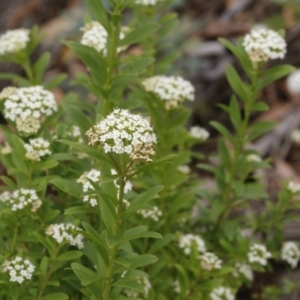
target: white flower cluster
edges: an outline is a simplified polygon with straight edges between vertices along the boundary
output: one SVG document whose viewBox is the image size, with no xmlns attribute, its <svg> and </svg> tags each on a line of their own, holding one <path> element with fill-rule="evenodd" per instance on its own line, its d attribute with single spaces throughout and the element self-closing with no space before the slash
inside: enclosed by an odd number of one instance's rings
<svg viewBox="0 0 300 300">
<path fill-rule="evenodd" d="M 84 173 L 78 178 L 77 182 L 82 184 L 82 188 L 83 192 L 87 192 L 90 191 L 95 190 L 94 186 L 92 185 L 90 181 L 91 181 L 100 185 L 100 178 L 101 172 L 95 169 L 91 169 L 90 171 Z M 89 202 L 92 207 L 98 205 L 98 201 L 97 194 L 87 194 L 89 195 L 84 195 L 83 200 L 85 202 Z"/>
<path fill-rule="evenodd" d="M 177 169 L 178 169 L 178 171 L 184 174 L 190 174 L 191 172 L 191 170 L 189 166 L 187 165 L 179 165 Z"/>
<path fill-rule="evenodd" d="M 31 189 L 26 189 L 22 188 L 13 192 L 7 192 L 9 191 L 3 192 L 0 196 L 0 201 L 4 202 L 5 203 L 9 206 L 10 206 L 12 211 L 22 210 L 23 209 L 29 206 L 31 206 L 31 211 L 34 212 L 42 205 L 42 202 L 37 195 L 36 191 Z"/>
<path fill-rule="evenodd" d="M 245 36 L 243 43 L 243 45 L 251 60 L 254 62 L 268 61 L 270 59 L 276 59 L 280 58 L 283 59 L 286 53 L 286 49 L 287 45 L 284 39 L 276 32 L 272 30 L 265 28 L 260 27 L 252 29 L 250 33 Z"/>
<path fill-rule="evenodd" d="M 154 155 L 153 143 L 156 143 L 156 136 L 148 120 L 139 115 L 132 114 L 127 110 L 116 109 L 104 119 L 87 131 L 87 135 L 89 140 L 89 145 L 100 144 L 103 148 L 105 153 L 109 153 L 112 152 L 118 154 L 127 153 L 133 161 L 138 160 L 146 160 L 147 162 L 151 162 L 150 156 Z"/>
<path fill-rule="evenodd" d="M 292 142 L 297 143 L 295 144 L 300 144 L 300 130 L 298 129 L 296 129 L 292 131 L 291 134 L 291 138 Z"/>
<path fill-rule="evenodd" d="M 186 235 L 181 235 L 179 239 L 179 247 L 182 248 L 185 254 L 188 255 L 191 253 L 191 250 L 193 243 L 196 245 L 197 250 L 201 253 L 202 253 L 206 252 L 206 248 L 204 240 L 199 236 L 192 234 L 184 234 Z"/>
<path fill-rule="evenodd" d="M 0 36 L 0 55 L 2 55 L 16 53 L 26 48 L 27 43 L 29 42 L 30 38 L 29 34 L 30 34 L 29 30 L 25 29 L 17 29 L 13 30 L 8 31 L 4 34 Z"/>
<path fill-rule="evenodd" d="M 154 93 L 158 97 L 162 100 L 166 101 L 165 104 L 166 109 L 170 110 L 170 109 L 178 107 L 179 104 L 187 100 L 194 101 L 195 96 L 195 92 L 194 88 L 191 83 L 178 76 L 169 76 L 169 77 L 161 75 L 162 76 L 156 76 L 145 79 L 142 83 L 146 91 Z"/>
<path fill-rule="evenodd" d="M 148 295 L 150 290 L 151 290 L 152 286 L 148 278 L 146 277 L 137 277 L 136 280 L 139 284 L 143 285 L 144 289 L 144 295 L 146 299 Z M 140 294 L 136 291 L 131 290 L 127 289 L 124 289 L 124 293 L 125 293 L 127 297 L 132 298 L 137 298 L 139 295 Z"/>
<path fill-rule="evenodd" d="M 48 227 L 46 231 L 46 234 L 50 236 L 54 239 L 56 240 L 56 242 L 60 244 L 66 242 L 73 246 L 75 246 L 81 250 L 84 246 L 83 239 L 84 239 L 82 234 L 81 234 L 77 232 L 82 230 L 81 229 L 70 223 L 60 223 L 58 224 L 53 224 Z"/>
<path fill-rule="evenodd" d="M 146 6 L 153 6 L 157 4 L 157 3 L 161 1 L 162 0 L 136 0 L 135 3 L 138 4 Z"/>
<path fill-rule="evenodd" d="M 299 95 L 300 93 L 300 70 L 298 70 L 288 76 L 286 81 L 287 89 L 288 90 L 290 94 L 295 95 Z"/>
<path fill-rule="evenodd" d="M 288 188 L 289 191 L 295 194 L 295 193 L 299 193 L 300 191 L 300 183 L 297 183 L 293 181 L 289 181 L 288 184 L 287 188 Z"/>
<path fill-rule="evenodd" d="M 210 135 L 208 131 L 205 129 L 198 126 L 194 126 L 190 128 L 189 132 L 190 136 L 192 136 L 194 138 L 204 141 L 208 139 Z"/>
<path fill-rule="evenodd" d="M 300 259 L 300 252 L 299 248 L 295 242 L 290 242 L 290 241 L 284 243 L 281 250 L 281 258 L 282 260 L 287 262 L 291 267 L 292 268 L 296 268 Z"/>
<path fill-rule="evenodd" d="M 18 131 L 27 134 L 32 134 L 36 133 L 39 129 L 44 118 L 52 115 L 57 109 L 57 105 L 54 98 L 54 95 L 50 92 L 46 90 L 41 86 L 34 86 L 32 87 L 16 88 L 11 93 L 6 99 L 4 103 L 4 117 L 9 120 L 16 123 Z"/>
<path fill-rule="evenodd" d="M 201 264 L 202 269 L 205 270 L 210 271 L 214 269 L 221 269 L 222 265 L 222 262 L 214 253 L 210 252 L 205 252 L 205 253 L 199 256 L 199 257 Z"/>
<path fill-rule="evenodd" d="M 84 32 L 80 42 L 84 45 L 94 48 L 97 51 L 101 53 L 106 54 L 107 50 L 106 51 L 107 40 L 108 34 L 106 30 L 100 23 L 96 21 L 93 21 L 88 23 L 83 27 L 80 30 Z M 122 28 L 121 27 L 120 35 L 120 39 L 123 39 L 125 36 L 124 31 L 126 31 L 126 27 Z M 126 49 L 126 47 L 118 47 L 116 52 L 120 52 Z"/>
<path fill-rule="evenodd" d="M 152 221 L 158 222 L 160 218 L 162 215 L 162 211 L 156 206 L 154 206 L 151 210 L 141 209 L 136 212 L 141 215 L 146 219 L 148 218 L 154 220 Z"/>
<path fill-rule="evenodd" d="M 247 154 L 246 160 L 249 162 L 261 162 L 262 160 L 260 156 L 255 154 L 249 154 L 248 156 Z"/>
<path fill-rule="evenodd" d="M 266 266 L 268 261 L 268 259 L 272 257 L 272 253 L 268 252 L 265 246 L 261 244 L 252 244 L 247 254 L 249 262 L 252 263 L 257 263 L 263 266 Z"/>
<path fill-rule="evenodd" d="M 22 259 L 22 258 L 18 256 L 13 259 L 14 260 L 6 261 L 3 263 L 2 268 L 3 273 L 9 272 L 10 280 L 12 282 L 24 283 L 22 282 L 27 279 L 30 280 L 35 270 L 35 266 L 27 259 Z"/>
<path fill-rule="evenodd" d="M 244 276 L 247 280 L 252 281 L 253 281 L 254 275 L 253 276 L 253 271 L 250 265 L 243 263 L 237 262 L 233 271 L 233 276 L 235 277 L 239 277 L 240 275 Z"/>
<path fill-rule="evenodd" d="M 230 289 L 222 286 L 219 287 L 214 289 L 209 295 L 211 300 L 234 300 L 235 298 L 235 297 Z"/>
<path fill-rule="evenodd" d="M 29 159 L 30 160 L 36 161 L 40 161 L 42 156 L 51 155 L 50 144 L 50 143 L 42 138 L 36 138 L 34 139 L 30 139 L 28 144 L 24 144 L 24 147 L 26 151 L 25 157 Z"/>
</svg>

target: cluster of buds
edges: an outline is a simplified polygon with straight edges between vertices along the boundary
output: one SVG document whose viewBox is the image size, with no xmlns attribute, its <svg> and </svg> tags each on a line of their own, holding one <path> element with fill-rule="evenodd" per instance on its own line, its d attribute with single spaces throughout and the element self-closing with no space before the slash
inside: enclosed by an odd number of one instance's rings
<svg viewBox="0 0 300 300">
<path fill-rule="evenodd" d="M 43 157 L 49 155 L 53 154 L 52 153 L 50 149 L 50 143 L 42 138 L 36 138 L 34 139 L 30 139 L 29 142 L 30 143 L 24 144 L 24 147 L 26 151 L 25 157 L 33 161 L 40 161 L 42 156 Z"/>
<path fill-rule="evenodd" d="M 213 290 L 209 295 L 211 300 L 235 300 L 235 297 L 230 289 L 226 287 L 221 286 L 214 289 Z"/>
<path fill-rule="evenodd" d="M 233 276 L 236 277 L 244 276 L 247 280 L 252 281 L 253 281 L 253 276 L 254 278 L 253 271 L 250 265 L 243 263 L 237 262 L 235 265 L 233 272 Z"/>
<path fill-rule="evenodd" d="M 152 221 L 158 222 L 160 218 L 162 215 L 162 211 L 156 206 L 154 206 L 151 210 L 141 209 L 136 212 L 141 215 L 146 219 L 148 218 L 154 220 Z"/>
<path fill-rule="evenodd" d="M 208 139 L 210 135 L 208 131 L 205 129 L 198 126 L 194 126 L 190 128 L 189 132 L 190 136 L 196 139 L 198 139 L 202 141 L 204 141 Z"/>
<path fill-rule="evenodd" d="M 200 261 L 202 269 L 208 271 L 210 271 L 214 269 L 221 269 L 222 265 L 222 262 L 214 253 L 210 252 L 205 252 L 205 253 L 199 256 Z"/>
<path fill-rule="evenodd" d="M 281 258 L 282 260 L 287 262 L 291 267 L 292 268 L 296 268 L 300 259 L 300 253 L 298 245 L 294 242 L 285 242 L 282 247 L 281 252 Z"/>
</svg>

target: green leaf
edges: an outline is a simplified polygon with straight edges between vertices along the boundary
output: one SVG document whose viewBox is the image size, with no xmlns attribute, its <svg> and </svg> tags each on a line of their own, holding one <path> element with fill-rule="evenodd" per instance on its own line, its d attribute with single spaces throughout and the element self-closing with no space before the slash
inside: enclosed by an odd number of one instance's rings
<svg viewBox="0 0 300 300">
<path fill-rule="evenodd" d="M 143 58 L 139 58 L 133 62 L 129 63 L 124 69 L 124 72 L 127 73 L 137 73 L 137 74 L 141 73 L 146 70 L 146 68 L 152 64 L 155 60 L 154 58 L 150 57 L 141 57 Z"/>
<path fill-rule="evenodd" d="M 27 87 L 31 86 L 31 82 L 26 79 L 16 74 L 12 73 L 0 73 L 0 79 L 6 79 L 10 80 L 15 84 L 22 87 Z"/>
<path fill-rule="evenodd" d="M 40 82 L 49 64 L 51 57 L 51 56 L 50 52 L 44 52 L 34 64 L 33 66 L 33 70 L 37 81 Z"/>
<path fill-rule="evenodd" d="M 68 251 L 64 253 L 57 257 L 57 261 L 67 261 L 76 259 L 82 256 L 83 254 L 82 252 L 77 250 L 72 250 L 74 251 Z"/>
<path fill-rule="evenodd" d="M 150 35 L 152 34 L 160 28 L 160 26 L 161 25 L 152 23 L 153 24 L 147 24 L 139 26 L 138 28 L 128 33 L 125 37 L 125 38 L 119 41 L 119 45 L 120 47 L 130 45 L 138 42 L 146 38 Z"/>
<path fill-rule="evenodd" d="M 252 111 L 257 111 L 261 112 L 263 111 L 267 111 L 269 110 L 269 106 L 264 102 L 261 101 L 259 102 L 254 103 L 253 108 L 252 106 Z"/>
<path fill-rule="evenodd" d="M 66 179 L 60 178 L 54 178 L 49 181 L 49 183 L 51 183 L 61 190 L 74 197 L 80 199 L 82 192 L 83 191 L 79 188 L 79 184 L 78 184 L 74 181 Z"/>
<path fill-rule="evenodd" d="M 42 300 L 65 300 L 69 299 L 69 296 L 67 294 L 61 293 L 51 293 L 53 294 L 49 294 L 43 297 L 42 296 Z"/>
<path fill-rule="evenodd" d="M 59 165 L 59 163 L 55 160 L 48 160 L 39 162 L 38 163 L 34 165 L 34 169 L 37 170 L 47 170 L 55 167 Z"/>
<path fill-rule="evenodd" d="M 94 80 L 96 82 L 102 85 L 106 84 L 107 74 L 107 63 L 95 49 L 75 42 L 66 42 L 67 46 L 71 48 L 74 53 L 79 56 L 79 57 L 89 69 Z"/>
<path fill-rule="evenodd" d="M 229 106 L 229 114 L 231 121 L 234 126 L 236 130 L 239 130 L 241 128 L 242 122 L 240 111 L 240 108 L 237 100 L 235 96 L 233 95 L 231 98 Z"/>
<path fill-rule="evenodd" d="M 131 203 L 129 207 L 126 211 L 125 214 L 129 212 L 133 212 L 137 210 L 142 205 L 143 205 L 147 204 L 150 200 L 154 198 L 159 197 L 158 193 L 165 187 L 158 185 L 141 194 L 134 199 Z"/>
<path fill-rule="evenodd" d="M 232 43 L 227 40 L 223 38 L 219 38 L 218 41 L 221 43 L 231 51 L 238 59 L 242 66 L 244 70 L 248 76 L 251 76 L 252 67 L 252 63 L 247 54 L 243 48 L 241 41 L 238 42 L 238 46 L 233 45 Z"/>
<path fill-rule="evenodd" d="M 215 121 L 211 121 L 210 124 L 217 130 L 226 138 L 232 143 L 234 143 L 234 142 L 233 138 L 231 134 L 225 126 L 220 123 Z"/>
<path fill-rule="evenodd" d="M 141 293 L 145 293 L 144 286 L 138 283 L 137 282 L 135 279 L 129 279 L 123 278 L 125 279 L 120 279 L 113 283 L 113 286 L 118 286 L 134 290 L 139 292 Z"/>
<path fill-rule="evenodd" d="M 71 267 L 73 271 L 76 275 L 80 281 L 83 286 L 85 286 L 100 279 L 95 272 L 94 272 L 89 269 L 78 263 L 73 263 L 72 262 Z"/>
<path fill-rule="evenodd" d="M 231 65 L 227 65 L 225 70 L 227 79 L 231 87 L 238 96 L 241 97 L 242 100 L 246 101 L 248 100 L 250 95 L 251 95 L 249 87 L 246 83 L 244 83 L 236 71 Z"/>
<path fill-rule="evenodd" d="M 230 169 L 232 162 L 231 164 L 231 159 L 229 151 L 224 141 L 224 139 L 220 139 L 218 143 L 218 156 L 219 156 L 221 160 L 221 164 L 223 165 L 228 169 Z"/>
<path fill-rule="evenodd" d="M 90 208 L 91 207 L 79 206 L 75 206 L 73 207 L 67 208 L 64 212 L 65 215 L 67 215 L 80 214 L 85 213 L 90 213 L 94 212 L 94 209 Z"/>
<path fill-rule="evenodd" d="M 79 143 L 67 140 L 61 139 L 60 139 L 56 141 L 68 145 L 80 151 L 97 160 L 105 162 L 113 167 L 115 167 L 114 166 L 110 160 L 104 155 L 103 155 L 99 152 L 95 150 L 90 146 L 89 146 Z"/>
<path fill-rule="evenodd" d="M 133 228 L 132 228 L 125 231 L 124 236 L 124 241 L 129 241 L 131 240 L 140 238 L 145 237 L 157 238 L 161 239 L 162 238 L 161 234 L 160 234 L 156 232 L 148 231 L 146 226 L 138 226 Z"/>
<path fill-rule="evenodd" d="M 145 266 L 151 264 L 155 263 L 158 259 L 156 256 L 149 254 L 144 254 L 130 259 L 130 269 L 133 269 Z"/>
<path fill-rule="evenodd" d="M 17 187 L 16 183 L 9 178 L 9 177 L 2 175 L 1 177 L 0 175 L 1 180 L 8 186 L 13 189 L 17 189 Z"/>
<path fill-rule="evenodd" d="M 148 251 L 150 253 L 154 253 L 161 249 L 167 245 L 172 241 L 174 240 L 174 234 L 168 234 L 164 236 L 163 237 L 161 240 L 158 240 L 153 243 Z"/>
<path fill-rule="evenodd" d="M 85 3 L 93 17 L 102 25 L 103 25 L 105 29 L 109 32 L 110 32 L 109 28 L 109 20 L 107 14 L 107 10 L 104 8 L 101 0 L 85 0 Z"/>
<path fill-rule="evenodd" d="M 264 134 L 269 131 L 274 129 L 276 127 L 277 123 L 268 121 L 260 121 L 255 123 L 249 128 L 250 132 L 250 133 L 247 139 L 250 141 Z"/>
<path fill-rule="evenodd" d="M 279 65 L 269 69 L 262 73 L 262 75 L 263 79 L 260 80 L 259 85 L 260 89 L 281 78 L 295 71 L 297 69 L 296 68 L 290 65 Z"/>
<path fill-rule="evenodd" d="M 67 75 L 65 74 L 59 74 L 57 75 L 53 78 L 46 82 L 44 82 L 44 87 L 48 90 L 52 90 L 60 85 L 67 77 Z"/>
</svg>

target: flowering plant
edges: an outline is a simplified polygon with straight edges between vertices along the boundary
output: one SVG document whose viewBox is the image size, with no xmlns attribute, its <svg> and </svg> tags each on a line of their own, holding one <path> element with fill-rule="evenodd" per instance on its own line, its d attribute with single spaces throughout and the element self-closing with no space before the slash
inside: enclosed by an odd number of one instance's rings
<svg viewBox="0 0 300 300">
<path fill-rule="evenodd" d="M 170 30 L 176 26 L 176 15 L 167 12 L 171 1 L 137 0 L 111 0 L 109 13 L 104 8 L 101 0 L 86 0 L 92 19 L 82 29 L 81 41 L 65 43 L 87 66 L 87 73 L 78 73 L 73 83 L 85 88 L 87 96 L 82 98 L 72 93 L 66 95 L 58 105 L 51 90 L 64 79 L 63 74 L 46 82 L 43 77 L 51 56 L 45 52 L 32 65 L 30 55 L 41 40 L 36 29 L 10 31 L 0 37 L 0 58 L 21 65 L 26 73 L 26 78 L 10 73 L 0 74 L 4 78 L 12 80 L 14 85 L 3 90 L 0 95 L 2 110 L 8 126 L 2 127 L 5 140 L 0 156 L 7 173 L 0 177 L 4 183 L 0 197 L 0 265 L 0 299 L 41 300 L 87 299 L 95 300 L 124 299 L 170 299 L 233 300 L 242 286 L 250 286 L 256 273 L 271 270 L 271 259 L 281 260 L 294 269 L 300 258 L 298 245 L 290 241 L 284 242 L 283 230 L 284 222 L 294 216 L 290 209 L 299 207 L 294 199 L 299 193 L 300 187 L 291 181 L 280 192 L 275 203 L 270 201 L 259 176 L 250 182 L 247 178 L 261 168 L 270 166 L 255 150 L 245 147 L 252 141 L 275 126 L 268 122 L 250 123 L 251 113 L 267 110 L 267 105 L 259 100 L 261 88 L 293 71 L 292 66 L 282 65 L 267 69 L 266 62 L 270 59 L 282 58 L 286 52 L 285 40 L 279 33 L 265 28 L 255 29 L 235 45 L 224 39 L 219 39 L 238 59 L 244 71 L 246 82 L 230 64 L 225 73 L 234 93 L 228 105 L 220 104 L 229 115 L 234 129 L 231 133 L 225 126 L 217 122 L 210 123 L 221 134 L 217 150 L 218 163 L 205 162 L 203 156 L 193 151 L 193 146 L 206 141 L 210 132 L 198 126 L 185 128 L 191 112 L 185 105 L 195 100 L 195 90 L 190 82 L 178 76 L 161 76 L 175 57 L 158 52 Z M 215 189 L 210 191 L 203 189 L 195 168 L 203 169 L 212 173 L 216 183 Z M 232 213 L 236 208 L 251 209 L 252 200 L 267 203 L 259 216 L 252 214 L 235 217 Z M 131 9 L 135 18 L 124 28 L 122 18 L 124 11 Z M 143 50 L 139 56 L 126 51 L 132 44 L 139 44 Z M 88 101 L 88 94 L 92 94 L 97 102 Z M 192 166 L 192 160 L 199 162 Z"/>
</svg>

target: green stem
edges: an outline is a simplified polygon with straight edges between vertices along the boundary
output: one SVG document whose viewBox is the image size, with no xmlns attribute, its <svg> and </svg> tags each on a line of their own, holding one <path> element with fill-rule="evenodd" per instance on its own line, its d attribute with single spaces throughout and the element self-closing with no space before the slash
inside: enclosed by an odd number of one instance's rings
<svg viewBox="0 0 300 300">
<path fill-rule="evenodd" d="M 17 241 L 18 233 L 19 229 L 19 225 L 21 224 L 17 223 L 14 229 L 13 237 L 10 249 L 10 252 L 12 255 L 15 250 L 16 245 Z"/>
<path fill-rule="evenodd" d="M 31 84 L 35 85 L 36 84 L 36 80 L 35 80 L 32 68 L 30 62 L 28 58 L 27 57 L 25 61 L 22 65 L 23 68 L 28 78 L 31 83 Z"/>
<path fill-rule="evenodd" d="M 59 253 L 60 248 L 59 245 L 56 249 L 54 256 L 52 259 L 52 263 L 51 264 L 48 268 L 48 271 L 45 277 L 40 286 L 38 295 L 37 300 L 41 300 L 45 289 L 52 273 L 53 272 L 53 268 Z"/>
<path fill-rule="evenodd" d="M 238 142 L 234 146 L 233 156 L 233 160 L 229 172 L 229 178 L 226 186 L 222 195 L 222 203 L 228 203 L 230 199 L 231 195 L 232 187 L 236 176 L 238 165 L 239 160 L 244 148 L 246 141 L 246 136 L 253 105 L 256 100 L 256 92 L 258 77 L 258 70 L 256 66 L 254 66 L 254 70 L 253 75 L 251 79 L 251 97 L 247 100 L 245 100 L 245 114 L 243 122 L 241 128 L 237 134 L 238 138 Z M 219 216 L 216 222 L 216 229 L 219 226 L 222 219 L 227 216 L 231 209 L 231 204 L 224 209 L 224 210 Z"/>
<path fill-rule="evenodd" d="M 109 257 L 109 263 L 106 274 L 105 284 L 103 294 L 103 300 L 108 300 L 111 289 L 112 280 L 114 271 L 114 261 L 116 257 L 119 247 L 119 245 L 115 245 L 111 250 Z M 125 178 L 123 177 L 122 176 L 121 180 L 119 192 L 118 202 L 116 223 L 114 235 L 115 237 L 119 237 L 121 228 L 122 228 L 122 221 L 121 217 L 123 204 L 124 192 L 125 182 Z"/>
</svg>

